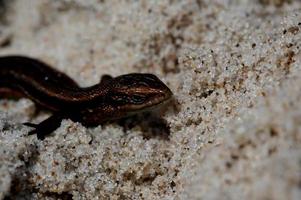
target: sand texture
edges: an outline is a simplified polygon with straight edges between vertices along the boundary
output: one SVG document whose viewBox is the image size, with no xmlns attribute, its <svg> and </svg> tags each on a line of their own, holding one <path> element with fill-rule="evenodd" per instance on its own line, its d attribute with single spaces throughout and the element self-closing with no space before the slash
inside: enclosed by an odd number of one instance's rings
<svg viewBox="0 0 301 200">
<path fill-rule="evenodd" d="M 251 199 L 264 200 L 301 199 L 301 0 L 140 0 L 0 0 L 0 55 L 19 54 L 38 58 L 69 75 L 82 86 L 89 86 L 98 83 L 102 74 L 118 75 L 133 72 L 154 73 L 171 88 L 175 98 L 166 108 L 151 115 L 145 114 L 122 123 L 111 123 L 92 128 L 87 128 L 68 119 L 64 120 L 59 128 L 43 141 L 27 134 L 31 129 L 22 125 L 25 121 L 38 122 L 48 117 L 51 113 L 38 110 L 32 101 L 25 99 L 16 100 L 0 99 L 0 199 L 164 199 L 184 199 L 229 200 Z"/>
</svg>

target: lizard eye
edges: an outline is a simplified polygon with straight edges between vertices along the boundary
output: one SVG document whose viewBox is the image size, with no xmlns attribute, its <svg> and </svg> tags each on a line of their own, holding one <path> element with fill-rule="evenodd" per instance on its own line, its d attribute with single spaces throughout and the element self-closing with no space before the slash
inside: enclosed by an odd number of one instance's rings
<svg viewBox="0 0 301 200">
<path fill-rule="evenodd" d="M 137 95 L 133 95 L 131 96 L 130 97 L 130 101 L 135 104 L 140 104 L 144 103 L 146 99 L 145 96 Z"/>
</svg>

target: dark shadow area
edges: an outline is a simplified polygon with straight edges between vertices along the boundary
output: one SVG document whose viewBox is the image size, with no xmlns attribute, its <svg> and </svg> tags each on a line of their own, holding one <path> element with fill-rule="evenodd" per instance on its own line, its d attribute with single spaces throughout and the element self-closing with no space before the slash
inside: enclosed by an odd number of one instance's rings
<svg viewBox="0 0 301 200">
<path fill-rule="evenodd" d="M 125 132 L 132 129 L 137 126 L 142 130 L 143 136 L 145 139 L 158 138 L 164 140 L 169 140 L 170 132 L 170 127 L 168 124 L 166 120 L 161 117 L 160 117 L 162 113 L 164 113 L 168 110 L 172 110 L 173 115 L 177 115 L 178 112 L 180 112 L 181 108 L 180 104 L 176 98 L 172 97 L 171 100 L 162 105 L 155 109 L 149 112 L 146 112 L 139 114 L 123 119 L 117 120 L 117 124 L 123 127 L 123 131 Z"/>
<path fill-rule="evenodd" d="M 154 113 L 149 112 L 137 115 L 136 115 L 129 118 L 122 119 L 117 121 L 118 124 L 123 127 L 124 132 L 125 132 L 132 129 L 138 125 L 141 129 L 143 133 L 143 137 L 146 139 L 155 138 L 157 138 L 165 140 L 169 140 L 170 132 L 170 128 L 167 123 L 165 119 L 159 117 Z"/>
</svg>

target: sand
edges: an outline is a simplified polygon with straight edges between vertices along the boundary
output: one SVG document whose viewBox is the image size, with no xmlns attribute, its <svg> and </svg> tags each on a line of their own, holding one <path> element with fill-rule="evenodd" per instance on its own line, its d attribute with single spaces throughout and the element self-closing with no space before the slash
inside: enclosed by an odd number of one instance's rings
<svg viewBox="0 0 301 200">
<path fill-rule="evenodd" d="M 59 128 L 43 141 L 27 134 L 31 129 L 22 125 L 25 121 L 38 122 L 52 114 L 44 110 L 38 113 L 34 103 L 27 99 L 14 100 L 1 99 L 0 105 L 0 199 L 90 199 L 297 199 L 301 198 L 301 1 L 269 0 L 248 1 L 244 0 L 148 0 L 134 1 L 116 0 L 108 1 L 62 0 L 58 1 L 44 0 L 1 0 L 0 5 L 0 55 L 19 54 L 38 58 L 67 74 L 83 86 L 95 85 L 103 74 L 118 75 L 133 72 L 146 72 L 155 74 L 170 87 L 174 94 L 174 100 L 166 108 L 149 115 L 139 116 L 126 122 L 126 126 L 119 123 L 111 123 L 92 128 L 87 128 L 68 119 L 64 120 Z"/>
</svg>

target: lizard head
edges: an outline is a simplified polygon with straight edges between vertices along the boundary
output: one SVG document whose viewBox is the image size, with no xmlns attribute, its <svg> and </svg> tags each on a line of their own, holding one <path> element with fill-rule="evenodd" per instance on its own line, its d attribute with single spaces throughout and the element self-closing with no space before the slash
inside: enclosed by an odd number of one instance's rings
<svg viewBox="0 0 301 200">
<path fill-rule="evenodd" d="M 110 101 L 110 104 L 114 105 L 120 110 L 124 110 L 125 112 L 132 113 L 147 110 L 159 104 L 161 104 L 167 101 L 172 97 L 172 93 L 170 89 L 159 79 L 153 74 L 148 74 L 134 73 L 115 77 L 108 85 L 108 97 L 107 101 Z"/>
</svg>

